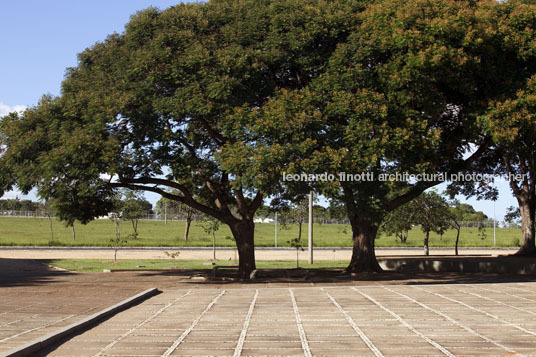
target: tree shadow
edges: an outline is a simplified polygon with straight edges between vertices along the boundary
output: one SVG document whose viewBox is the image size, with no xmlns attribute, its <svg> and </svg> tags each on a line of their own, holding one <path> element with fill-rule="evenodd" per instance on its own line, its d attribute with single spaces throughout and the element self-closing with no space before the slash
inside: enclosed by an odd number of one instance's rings
<svg viewBox="0 0 536 357">
<path fill-rule="evenodd" d="M 47 284 L 56 282 L 61 278 L 67 276 L 75 275 L 76 273 L 53 268 L 44 263 L 35 260 L 27 259 L 22 259 L 0 258 L 0 287 L 6 287 L 23 286 Z"/>
<path fill-rule="evenodd" d="M 354 275 L 346 274 L 343 269 L 317 268 L 319 269 L 263 269 L 258 271 L 255 278 L 247 280 L 240 279 L 237 272 L 227 271 L 216 277 L 212 277 L 211 270 L 207 269 L 172 271 L 165 272 L 159 271 L 146 271 L 138 273 L 145 277 L 174 276 L 180 279 L 182 284 L 212 287 L 239 285 L 243 287 L 261 285 L 267 287 L 275 287 L 289 284 L 297 287 L 363 285 L 390 284 L 404 285 L 413 284 L 465 284 L 498 283 L 527 282 L 536 281 L 536 275 L 520 274 L 515 274 L 460 272 L 401 272 L 387 271 L 380 273 L 371 273 L 367 272 Z"/>
</svg>

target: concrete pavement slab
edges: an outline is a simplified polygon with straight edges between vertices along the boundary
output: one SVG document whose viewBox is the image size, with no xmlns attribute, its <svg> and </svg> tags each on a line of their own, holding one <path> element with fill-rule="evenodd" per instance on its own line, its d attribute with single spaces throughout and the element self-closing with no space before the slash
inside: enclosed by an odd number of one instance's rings
<svg viewBox="0 0 536 357">
<path fill-rule="evenodd" d="M 243 289 L 169 290 L 158 296 L 119 314 L 113 325 L 107 321 L 48 352 L 52 356 L 61 356 L 70 351 L 106 356 L 135 354 L 140 355 L 189 355 L 250 356 L 268 355 L 333 356 L 432 356 L 533 354 L 536 349 L 536 339 L 531 339 L 536 331 L 524 323 L 529 320 L 522 304 L 497 303 L 504 292 L 536 289 L 536 283 L 529 282 L 516 284 L 448 285 L 411 285 L 401 286 L 385 285 L 358 287 L 282 289 L 263 288 Z M 116 321 L 124 323 L 129 335 L 119 340 L 116 334 L 107 335 L 109 327 L 117 327 Z M 159 339 L 145 335 L 149 323 L 165 332 L 165 338 Z M 111 343 L 111 348 L 98 343 L 99 353 L 91 343 L 91 338 L 97 334 Z M 487 288 L 495 293 L 487 299 L 483 298 Z M 78 341 L 84 338 L 88 338 L 84 347 Z M 156 301 L 161 310 L 154 310 Z M 158 320 L 152 316 L 159 311 Z"/>
</svg>

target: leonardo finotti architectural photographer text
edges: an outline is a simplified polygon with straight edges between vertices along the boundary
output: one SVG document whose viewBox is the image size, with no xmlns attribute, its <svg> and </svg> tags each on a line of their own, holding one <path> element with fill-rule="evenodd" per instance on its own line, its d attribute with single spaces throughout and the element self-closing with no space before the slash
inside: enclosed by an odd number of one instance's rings
<svg viewBox="0 0 536 357">
<path fill-rule="evenodd" d="M 397 181 L 410 182 L 417 182 L 421 181 L 434 182 L 443 182 L 447 181 L 456 182 L 493 182 L 497 180 L 520 181 L 524 179 L 524 175 L 520 174 L 503 176 L 475 173 L 460 173 L 452 174 L 442 173 L 430 174 L 424 173 L 420 174 L 400 173 L 383 173 L 376 175 L 371 172 L 365 172 L 354 174 L 343 172 L 335 174 L 325 172 L 320 174 L 306 174 L 308 173 L 292 174 L 283 172 L 283 181 L 288 182 L 330 182 L 334 181 L 347 182 Z"/>
</svg>

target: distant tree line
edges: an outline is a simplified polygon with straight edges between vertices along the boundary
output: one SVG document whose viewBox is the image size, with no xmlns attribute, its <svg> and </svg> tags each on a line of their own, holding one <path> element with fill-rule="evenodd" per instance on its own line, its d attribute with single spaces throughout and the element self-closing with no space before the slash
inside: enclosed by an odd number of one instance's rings
<svg viewBox="0 0 536 357">
<path fill-rule="evenodd" d="M 483 240 L 486 236 L 485 224 L 489 219 L 483 212 L 477 211 L 469 204 L 461 203 L 457 200 L 453 200 L 449 202 L 446 198 L 434 191 L 431 191 L 423 193 L 411 201 L 399 207 L 388 214 L 381 225 L 380 232 L 385 234 L 392 235 L 403 243 L 407 241 L 409 231 L 416 226 L 420 227 L 424 235 L 423 243 L 425 255 L 429 255 L 429 241 L 430 231 L 442 236 L 449 229 L 455 229 L 457 232 L 455 243 L 455 254 L 458 255 L 458 248 L 462 226 L 463 222 L 468 221 L 477 222 L 479 235 Z"/>
<path fill-rule="evenodd" d="M 0 211 L 30 211 L 32 212 L 36 211 L 43 209 L 42 203 L 36 202 L 29 200 L 21 200 L 16 198 L 14 199 L 0 199 Z"/>
</svg>

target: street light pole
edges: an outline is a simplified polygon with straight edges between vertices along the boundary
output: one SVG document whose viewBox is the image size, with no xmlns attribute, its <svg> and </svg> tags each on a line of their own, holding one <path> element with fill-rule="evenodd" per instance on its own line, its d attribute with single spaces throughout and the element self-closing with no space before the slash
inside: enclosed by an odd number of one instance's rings
<svg viewBox="0 0 536 357">
<path fill-rule="evenodd" d="M 493 202 L 493 213 L 494 225 L 493 229 L 494 227 L 494 247 L 496 247 L 496 222 L 495 205 L 495 199 Z"/>
<path fill-rule="evenodd" d="M 277 232 L 278 226 L 278 214 L 279 213 L 275 212 L 275 246 L 277 249 L 278 241 L 278 230 Z"/>
<path fill-rule="evenodd" d="M 309 196 L 309 200 L 308 231 L 308 254 L 309 258 L 308 261 L 309 264 L 313 264 L 313 191 L 310 191 Z"/>
</svg>

